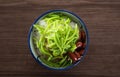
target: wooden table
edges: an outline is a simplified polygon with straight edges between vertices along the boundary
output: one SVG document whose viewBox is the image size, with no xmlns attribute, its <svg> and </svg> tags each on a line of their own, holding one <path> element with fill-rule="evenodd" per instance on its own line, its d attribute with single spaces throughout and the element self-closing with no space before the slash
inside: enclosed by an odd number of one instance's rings
<svg viewBox="0 0 120 77">
<path fill-rule="evenodd" d="M 0 54 L 0 77 L 52 77 L 120 77 L 120 0 L 69 0 L 0 0 L 0 49 L 1 47 Z M 87 54 L 83 61 L 75 67 L 69 70 L 63 71 L 48 70 L 39 65 L 33 58 L 29 51 L 27 40 L 28 32 L 31 25 L 36 18 L 43 13 L 52 9 L 64 9 L 69 10 L 77 14 L 83 19 L 87 26 L 89 33 L 90 40 L 89 49 Z"/>
</svg>

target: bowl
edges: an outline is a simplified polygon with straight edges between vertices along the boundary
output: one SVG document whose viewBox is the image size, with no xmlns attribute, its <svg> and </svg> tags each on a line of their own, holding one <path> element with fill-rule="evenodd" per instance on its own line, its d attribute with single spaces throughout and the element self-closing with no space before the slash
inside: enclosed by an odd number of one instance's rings
<svg viewBox="0 0 120 77">
<path fill-rule="evenodd" d="M 64 70 L 72 68 L 78 64 L 82 61 L 88 49 L 88 45 L 89 41 L 88 32 L 86 27 L 83 21 L 79 16 L 72 12 L 65 10 L 50 10 L 40 15 L 33 23 L 30 28 L 28 35 L 28 43 L 30 51 L 34 59 L 41 65 L 48 69 L 57 70 Z M 68 35 L 67 37 L 67 33 L 68 31 Z M 79 33 L 74 33 L 77 32 Z M 46 25 L 47 23 L 47 27 Z M 58 37 L 58 41 L 57 39 Z M 50 25 L 52 26 L 49 26 Z M 73 44 L 74 43 L 76 44 Z"/>
</svg>

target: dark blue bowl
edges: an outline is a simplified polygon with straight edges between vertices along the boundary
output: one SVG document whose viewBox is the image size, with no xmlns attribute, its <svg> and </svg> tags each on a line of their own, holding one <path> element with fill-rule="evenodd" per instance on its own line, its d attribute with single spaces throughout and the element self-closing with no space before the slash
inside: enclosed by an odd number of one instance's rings
<svg viewBox="0 0 120 77">
<path fill-rule="evenodd" d="M 64 70 L 69 69 L 75 66 L 80 62 L 82 61 L 88 49 L 88 45 L 89 41 L 88 32 L 86 27 L 82 19 L 78 16 L 72 12 L 65 10 L 50 10 L 46 12 L 41 15 L 35 20 L 30 28 L 28 35 L 28 43 L 30 51 L 34 59 L 41 65 L 47 68 L 48 69 L 60 70 Z M 68 16 L 72 17 L 76 22 L 77 20 L 77 23 L 81 24 L 86 34 L 86 45 L 83 55 L 80 60 L 73 64 L 69 66 L 65 67 L 58 68 L 52 67 L 49 66 L 43 63 L 39 58 L 39 53 L 35 51 L 35 49 L 33 45 L 32 38 L 31 40 L 33 28 L 33 26 L 36 22 L 37 23 L 38 20 L 43 18 L 45 16 L 50 13 L 54 13 L 53 12 L 57 13 L 55 12 L 59 13 L 57 12 L 63 13 Z"/>
</svg>

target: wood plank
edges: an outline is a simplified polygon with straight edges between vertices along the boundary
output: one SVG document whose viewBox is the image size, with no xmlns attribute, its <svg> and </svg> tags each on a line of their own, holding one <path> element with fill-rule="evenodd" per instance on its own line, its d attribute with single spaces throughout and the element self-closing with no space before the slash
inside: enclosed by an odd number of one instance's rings
<svg viewBox="0 0 120 77">
<path fill-rule="evenodd" d="M 58 77 L 62 76 L 77 77 L 115 77 L 120 76 L 120 51 L 119 53 L 120 47 L 120 35 L 119 37 L 120 29 L 120 0 L 90 0 L 70 0 L 72 1 L 66 0 L 53 0 L 51 3 L 51 0 L 42 0 L 44 1 L 36 0 L 6 0 L 0 0 L 0 38 L 1 42 L 0 47 L 1 48 L 0 53 L 1 51 L 0 58 L 0 77 L 4 77 L 8 76 L 13 77 L 22 77 L 20 76 L 27 77 L 34 77 L 32 76 L 38 77 L 36 76 L 45 77 L 53 77 L 57 76 Z M 90 40 L 89 49 L 83 61 L 75 67 L 69 70 L 63 71 L 58 71 L 48 70 L 39 65 L 33 58 L 29 51 L 28 45 L 27 42 L 28 32 L 30 27 L 36 18 L 40 15 L 46 11 L 53 9 L 66 9 L 71 11 L 75 13 L 81 17 L 84 21 L 85 22 L 88 29 L 89 35 Z"/>
</svg>

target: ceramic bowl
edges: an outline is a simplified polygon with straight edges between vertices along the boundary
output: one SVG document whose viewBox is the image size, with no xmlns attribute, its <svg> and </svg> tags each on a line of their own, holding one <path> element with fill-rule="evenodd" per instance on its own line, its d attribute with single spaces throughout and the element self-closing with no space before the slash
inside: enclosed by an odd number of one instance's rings
<svg viewBox="0 0 120 77">
<path fill-rule="evenodd" d="M 34 59 L 41 65 L 47 68 L 48 69 L 60 70 L 64 70 L 69 69 L 75 66 L 82 61 L 85 55 L 88 50 L 88 45 L 89 41 L 88 32 L 85 24 L 81 18 L 79 16 L 72 12 L 65 10 L 50 10 L 44 13 L 39 16 L 38 17 L 33 23 L 30 28 L 28 35 L 28 43 L 30 51 Z M 80 27 L 82 27 L 85 33 L 86 37 L 85 40 L 86 38 L 86 43 L 84 51 L 81 58 L 80 57 L 79 61 L 76 62 L 69 66 L 65 67 L 55 68 L 57 67 L 51 67 L 48 65 L 42 62 L 39 57 L 40 55 L 41 54 L 37 51 L 36 50 L 35 46 L 34 46 L 32 38 L 33 34 L 33 30 L 34 24 L 38 23 L 37 22 L 48 14 L 50 13 L 62 13 L 67 16 L 71 18 L 73 18 L 71 19 L 81 25 Z"/>
</svg>

